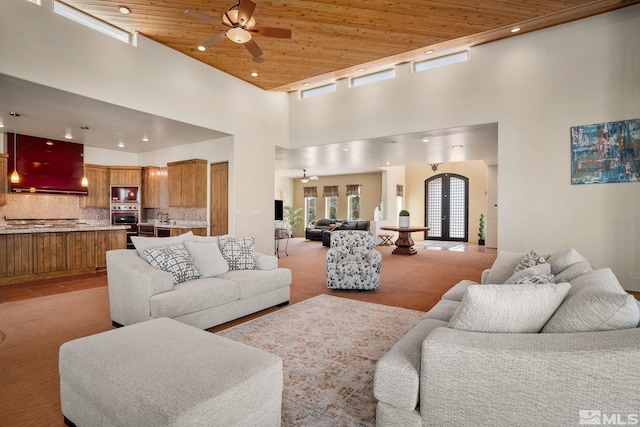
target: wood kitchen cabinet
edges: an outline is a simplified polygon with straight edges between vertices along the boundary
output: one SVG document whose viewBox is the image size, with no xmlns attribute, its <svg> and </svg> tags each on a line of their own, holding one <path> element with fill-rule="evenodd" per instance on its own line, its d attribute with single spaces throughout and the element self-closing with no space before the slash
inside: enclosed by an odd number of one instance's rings
<svg viewBox="0 0 640 427">
<path fill-rule="evenodd" d="M 141 186 L 141 172 L 142 168 L 134 166 L 109 166 L 110 178 L 110 185 L 131 186 Z"/>
<path fill-rule="evenodd" d="M 193 159 L 184 161 L 168 163 L 168 198 L 170 207 L 206 207 L 207 201 L 206 186 L 207 188 L 207 161 L 200 159 Z"/>
<path fill-rule="evenodd" d="M 0 154 L 0 206 L 6 205 L 6 196 L 8 189 L 8 154 Z"/>
<path fill-rule="evenodd" d="M 113 249 L 126 249 L 126 230 L 122 229 L 115 230 L 96 230 L 61 232 L 42 232 L 6 234 L 0 234 L 0 285 L 55 278 L 95 272 L 106 268 L 106 251 Z"/>
<path fill-rule="evenodd" d="M 166 207 L 167 181 L 167 168 L 157 167 L 142 167 L 142 208 L 159 208 Z M 163 206 L 163 200 L 164 198 L 165 205 Z"/>
<path fill-rule="evenodd" d="M 205 227 L 195 227 L 193 228 L 171 228 L 170 231 L 170 237 L 172 237 L 187 233 L 187 232 L 191 231 L 194 235 L 199 236 L 207 236 L 207 228 Z"/>
<path fill-rule="evenodd" d="M 109 167 L 98 165 L 84 164 L 84 172 L 88 182 L 88 195 L 80 198 L 80 207 L 87 208 L 109 208 L 110 204 L 110 188 Z"/>
</svg>

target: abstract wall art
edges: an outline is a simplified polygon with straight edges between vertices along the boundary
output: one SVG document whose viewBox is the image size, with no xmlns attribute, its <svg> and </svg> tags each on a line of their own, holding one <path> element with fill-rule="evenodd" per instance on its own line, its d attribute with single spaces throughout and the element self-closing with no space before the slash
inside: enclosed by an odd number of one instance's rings
<svg viewBox="0 0 640 427">
<path fill-rule="evenodd" d="M 577 126 L 571 127 L 571 184 L 619 183 L 624 182 L 640 182 L 640 119 L 633 119 L 620 121 Z"/>
</svg>

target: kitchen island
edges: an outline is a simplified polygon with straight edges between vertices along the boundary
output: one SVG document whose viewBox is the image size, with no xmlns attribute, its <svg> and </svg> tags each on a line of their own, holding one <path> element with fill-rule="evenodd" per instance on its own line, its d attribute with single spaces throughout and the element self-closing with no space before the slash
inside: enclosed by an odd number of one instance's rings
<svg viewBox="0 0 640 427">
<path fill-rule="evenodd" d="M 113 249 L 126 249 L 126 234 L 127 226 L 114 226 L 106 224 L 72 223 L 59 224 L 43 223 L 10 225 L 0 226 L 0 285 L 55 278 L 90 273 L 106 269 L 106 251 Z"/>
</svg>

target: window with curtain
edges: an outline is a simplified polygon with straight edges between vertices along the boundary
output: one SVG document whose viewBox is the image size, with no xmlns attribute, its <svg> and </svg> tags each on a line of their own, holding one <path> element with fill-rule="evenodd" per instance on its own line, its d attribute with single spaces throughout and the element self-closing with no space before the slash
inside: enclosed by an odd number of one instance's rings
<svg viewBox="0 0 640 427">
<path fill-rule="evenodd" d="M 325 217 L 331 219 L 337 219 L 338 198 L 339 194 L 339 186 L 323 186 L 323 196 L 325 199 Z"/>
<path fill-rule="evenodd" d="M 304 216 L 305 220 L 305 224 L 309 224 L 316 219 L 316 211 L 317 191 L 317 187 L 303 187 L 303 191 L 305 203 Z"/>
<path fill-rule="evenodd" d="M 347 192 L 346 192 L 348 199 L 348 212 L 347 212 L 349 220 L 360 220 L 361 210 L 360 190 L 361 184 L 356 184 L 354 185 L 347 185 Z"/>
</svg>

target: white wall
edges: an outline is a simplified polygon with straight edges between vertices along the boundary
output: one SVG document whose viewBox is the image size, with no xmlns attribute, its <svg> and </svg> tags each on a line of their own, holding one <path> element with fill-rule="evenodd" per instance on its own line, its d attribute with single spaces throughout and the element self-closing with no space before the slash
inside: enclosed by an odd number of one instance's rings
<svg viewBox="0 0 640 427">
<path fill-rule="evenodd" d="M 606 14 L 476 47 L 471 50 L 470 61 L 411 75 L 408 65 L 398 67 L 398 76 L 394 79 L 354 88 L 341 87 L 336 92 L 299 101 L 290 94 L 291 146 L 326 144 L 370 137 L 493 122 L 499 122 L 498 227 L 498 248 L 502 250 L 551 252 L 566 247 L 575 247 L 597 267 L 611 267 L 627 290 L 640 290 L 640 215 L 640 184 L 606 184 L 574 186 L 570 185 L 570 126 L 640 117 L 640 4 Z"/>
<path fill-rule="evenodd" d="M 266 92 L 140 36 L 137 47 L 125 44 L 53 13 L 50 0 L 43 0 L 41 7 L 25 1 L 3 1 L 0 16 L 0 73 L 118 105 L 220 131 L 233 135 L 232 170 L 229 177 L 234 189 L 230 202 L 234 215 L 229 218 L 236 235 L 256 236 L 258 249 L 270 253 L 273 249 L 273 202 L 275 145 L 288 146 L 288 101 L 285 94 Z M 179 155 L 168 151 L 162 162 L 183 159 Z M 193 157 L 208 158 L 199 149 L 192 151 Z M 217 141 L 210 141 L 214 147 Z"/>
</svg>

